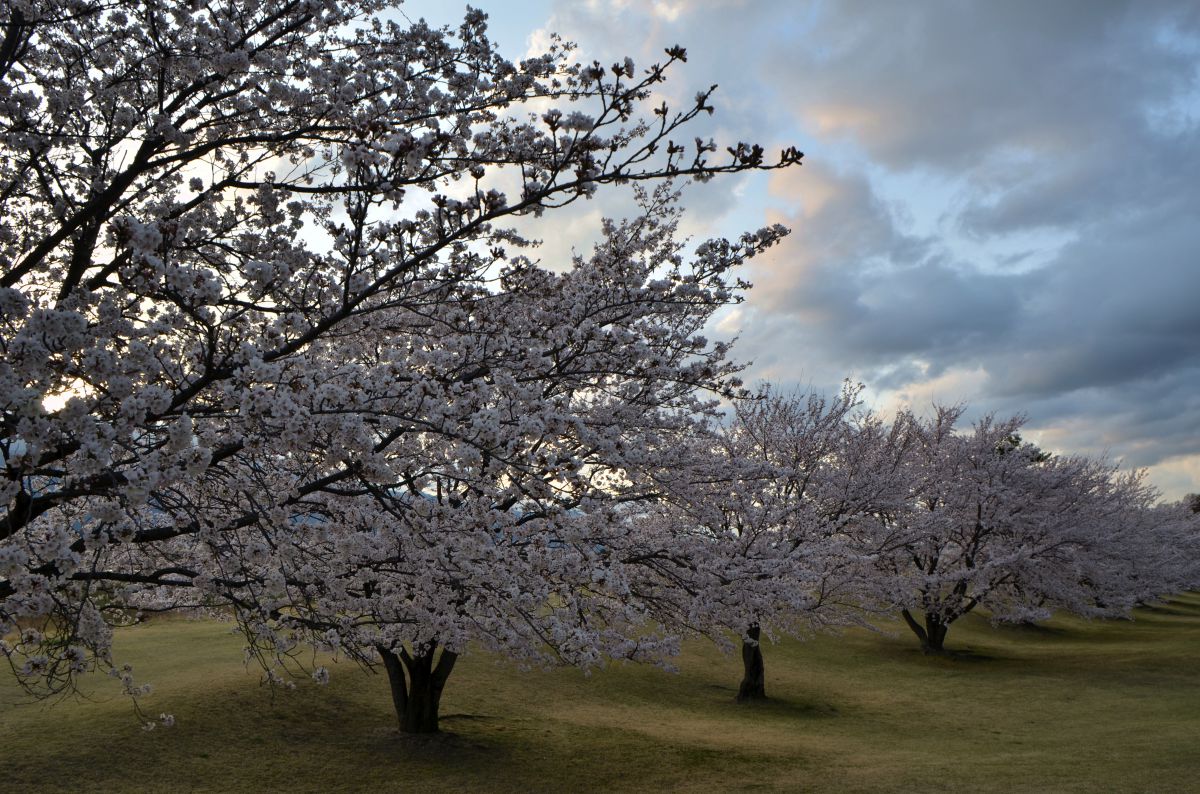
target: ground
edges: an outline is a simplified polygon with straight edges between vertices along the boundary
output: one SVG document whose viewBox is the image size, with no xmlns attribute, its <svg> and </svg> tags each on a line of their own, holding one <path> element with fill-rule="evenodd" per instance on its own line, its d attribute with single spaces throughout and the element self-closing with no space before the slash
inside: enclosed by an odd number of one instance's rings
<svg viewBox="0 0 1200 794">
<path fill-rule="evenodd" d="M 404 738 L 395 731 L 385 677 L 337 664 L 328 688 L 305 681 L 288 693 L 258 686 L 259 671 L 241 665 L 240 639 L 218 622 L 160 619 L 119 632 L 117 653 L 156 687 L 143 704 L 148 713 L 172 712 L 178 724 L 145 733 L 109 678 L 89 682 L 90 699 L 48 705 L 25 701 L 6 677 L 0 677 L 0 790 L 211 791 L 467 790 L 526 791 L 606 790 L 969 791 L 1195 791 L 1200 749 L 1200 597 L 1194 593 L 1137 613 L 1134 621 L 1087 622 L 1061 618 L 1036 627 L 994 628 L 976 617 L 953 626 L 946 645 L 961 652 L 954 658 L 925 657 L 898 620 L 886 635 L 863 631 L 766 647 L 768 703 L 734 704 L 741 659 L 699 641 L 686 646 L 676 675 L 645 667 L 618 666 L 587 676 L 575 670 L 523 671 L 479 652 L 462 658 L 446 689 L 442 737 Z"/>
</svg>

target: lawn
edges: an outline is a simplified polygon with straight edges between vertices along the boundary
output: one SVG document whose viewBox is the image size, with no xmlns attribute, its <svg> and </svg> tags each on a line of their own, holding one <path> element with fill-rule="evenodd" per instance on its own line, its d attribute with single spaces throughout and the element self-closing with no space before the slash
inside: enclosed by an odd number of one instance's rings
<svg viewBox="0 0 1200 794">
<path fill-rule="evenodd" d="M 686 646 L 678 675 L 638 666 L 618 666 L 586 676 L 575 670 L 523 671 L 479 652 L 462 657 L 446 689 L 442 737 L 406 738 L 397 733 L 384 678 L 337 664 L 328 687 L 302 681 L 295 691 L 273 691 L 258 684 L 259 671 L 242 665 L 239 640 L 225 623 L 162 618 L 118 633 L 118 654 L 156 687 L 144 708 L 174 713 L 177 725 L 145 733 L 109 678 L 88 682 L 89 699 L 47 705 L 26 701 L 7 678 L 0 680 L 0 789 L 18 791 L 246 791 L 659 790 L 1177 792 L 1200 790 L 1200 595 L 1192 594 L 1137 613 L 1134 621 L 1087 622 L 1061 618 L 1038 627 L 994 628 L 974 617 L 953 626 L 946 644 L 964 653 L 953 659 L 924 657 L 898 622 L 893 635 L 860 631 L 803 642 L 790 641 L 766 648 L 769 702 L 749 707 L 733 703 L 740 661 L 700 641 Z"/>
</svg>

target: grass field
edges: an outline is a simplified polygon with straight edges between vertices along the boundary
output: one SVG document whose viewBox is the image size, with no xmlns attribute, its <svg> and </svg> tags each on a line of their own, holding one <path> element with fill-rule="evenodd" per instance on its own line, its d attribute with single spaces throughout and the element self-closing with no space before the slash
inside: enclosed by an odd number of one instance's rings
<svg viewBox="0 0 1200 794">
<path fill-rule="evenodd" d="M 498 790 L 505 791 L 654 790 L 1200 792 L 1200 595 L 1192 594 L 1137 613 L 1135 621 L 1093 622 L 1057 619 L 1037 628 L 993 628 L 973 617 L 953 626 L 947 645 L 966 653 L 952 659 L 924 657 L 908 632 L 892 636 L 862 632 L 767 647 L 768 703 L 749 707 L 733 703 L 740 661 L 700 642 L 686 646 L 678 674 L 622 665 L 586 677 L 575 670 L 523 672 L 478 652 L 461 659 L 446 689 L 442 737 L 404 738 L 396 732 L 385 679 L 339 664 L 327 688 L 304 682 L 293 692 L 273 692 L 258 685 L 259 672 L 241 665 L 240 641 L 225 623 L 163 619 L 119 632 L 118 650 L 155 689 L 144 708 L 174 713 L 177 726 L 145 733 L 110 679 L 90 682 L 91 699 L 48 706 L 26 701 L 8 679 L 0 680 L 0 789 L 18 791 L 405 791 Z"/>
</svg>

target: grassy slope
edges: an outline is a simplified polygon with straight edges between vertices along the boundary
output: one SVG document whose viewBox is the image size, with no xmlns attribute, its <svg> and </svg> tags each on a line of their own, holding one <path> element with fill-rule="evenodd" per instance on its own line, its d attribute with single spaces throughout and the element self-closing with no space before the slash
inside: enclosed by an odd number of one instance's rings
<svg viewBox="0 0 1200 794">
<path fill-rule="evenodd" d="M 971 653 L 956 659 L 923 658 L 911 637 L 853 632 L 843 636 L 767 648 L 768 704 L 746 707 L 732 703 L 739 662 L 700 642 L 687 647 L 677 675 L 626 665 L 586 677 L 574 670 L 522 672 L 478 653 L 460 659 L 443 702 L 445 737 L 406 739 L 396 734 L 384 679 L 339 665 L 328 688 L 302 683 L 296 691 L 273 693 L 257 685 L 258 673 L 240 665 L 240 640 L 223 624 L 165 619 L 121 632 L 118 649 L 157 690 L 144 704 L 148 712 L 173 711 L 176 727 L 141 732 L 127 702 L 107 679 L 93 682 L 94 699 L 47 706 L 25 702 L 7 680 L 0 681 L 0 790 L 436 790 L 759 789 L 854 791 L 1195 791 L 1200 763 L 1200 594 L 1137 615 L 1135 622 L 1083 622 L 1061 618 L 1039 628 L 992 628 L 974 618 L 952 628 L 948 644 Z"/>
</svg>

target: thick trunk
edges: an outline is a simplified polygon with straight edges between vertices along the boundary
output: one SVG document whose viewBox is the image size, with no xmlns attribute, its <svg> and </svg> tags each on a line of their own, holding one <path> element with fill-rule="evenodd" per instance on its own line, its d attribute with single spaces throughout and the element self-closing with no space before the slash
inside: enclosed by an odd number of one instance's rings
<svg viewBox="0 0 1200 794">
<path fill-rule="evenodd" d="M 944 640 L 948 629 L 948 625 L 939 621 L 935 618 L 928 616 L 926 618 L 927 643 L 923 650 L 927 653 L 933 653 L 940 654 L 945 652 L 944 645 Z"/>
<path fill-rule="evenodd" d="M 948 630 L 948 624 L 943 622 L 935 615 L 926 613 L 923 627 L 908 610 L 904 609 L 902 613 L 906 623 L 921 642 L 922 651 L 927 654 L 945 654 L 944 643 L 945 637 Z"/>
<path fill-rule="evenodd" d="M 439 715 L 440 699 L 446 682 L 457 659 L 456 653 L 443 649 L 438 657 L 436 644 L 430 643 L 411 655 L 403 647 L 394 650 L 381 646 L 377 646 L 388 676 L 393 702 L 401 732 L 408 733 L 435 733 L 439 731 Z"/>
<path fill-rule="evenodd" d="M 751 626 L 747 631 L 741 648 L 744 672 L 737 696 L 737 702 L 766 699 L 765 690 L 765 671 L 760 641 L 760 628 L 757 624 Z"/>
</svg>

